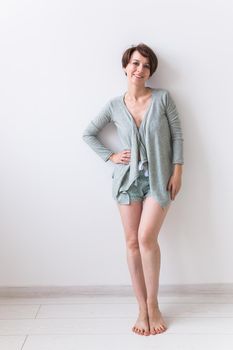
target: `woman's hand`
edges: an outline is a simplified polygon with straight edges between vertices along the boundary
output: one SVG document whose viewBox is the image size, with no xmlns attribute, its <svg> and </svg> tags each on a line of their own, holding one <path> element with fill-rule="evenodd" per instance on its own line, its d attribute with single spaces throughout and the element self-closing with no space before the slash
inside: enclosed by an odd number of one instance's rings
<svg viewBox="0 0 233 350">
<path fill-rule="evenodd" d="M 181 180 L 182 177 L 181 172 L 174 172 L 170 178 L 168 183 L 167 190 L 170 191 L 170 196 L 172 200 L 174 200 L 176 196 L 180 189 L 182 181 Z"/>
<path fill-rule="evenodd" d="M 131 155 L 131 151 L 129 150 L 125 150 L 121 151 L 122 152 L 112 154 L 109 159 L 114 163 L 118 164 L 119 163 L 124 164 L 128 164 L 130 160 Z"/>
</svg>

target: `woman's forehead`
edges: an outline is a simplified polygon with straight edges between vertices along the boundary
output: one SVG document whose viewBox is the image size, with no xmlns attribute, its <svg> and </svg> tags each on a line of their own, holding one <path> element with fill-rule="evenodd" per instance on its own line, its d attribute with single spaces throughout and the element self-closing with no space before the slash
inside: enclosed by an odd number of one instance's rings
<svg viewBox="0 0 233 350">
<path fill-rule="evenodd" d="M 136 59 L 134 60 L 142 61 L 144 63 L 149 63 L 149 61 L 148 57 L 146 57 L 142 56 L 139 52 L 135 50 L 132 54 L 131 57 L 131 59 Z"/>
</svg>

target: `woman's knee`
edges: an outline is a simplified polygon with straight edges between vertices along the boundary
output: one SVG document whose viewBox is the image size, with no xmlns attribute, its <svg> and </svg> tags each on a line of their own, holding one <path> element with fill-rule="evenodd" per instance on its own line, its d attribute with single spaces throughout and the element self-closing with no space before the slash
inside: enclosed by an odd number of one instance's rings
<svg viewBox="0 0 233 350">
<path fill-rule="evenodd" d="M 131 251 L 131 252 L 138 251 L 139 249 L 139 244 L 138 239 L 136 234 L 132 234 L 134 235 L 129 235 L 126 239 L 126 243 L 127 249 Z"/>
<path fill-rule="evenodd" d="M 138 237 L 139 247 L 143 249 L 150 250 L 155 249 L 159 249 L 159 246 L 158 241 L 155 237 L 155 235 L 154 233 L 144 232 L 139 232 Z"/>
</svg>

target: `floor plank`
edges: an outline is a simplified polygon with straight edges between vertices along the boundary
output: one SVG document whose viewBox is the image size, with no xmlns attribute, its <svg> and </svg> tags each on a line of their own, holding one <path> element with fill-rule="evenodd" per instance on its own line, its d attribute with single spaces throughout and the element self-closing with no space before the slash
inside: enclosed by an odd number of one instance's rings
<svg viewBox="0 0 233 350">
<path fill-rule="evenodd" d="M 90 336 L 84 335 L 74 336 L 76 335 L 64 336 L 59 335 L 39 336 L 29 336 L 24 346 L 23 350 L 69 350 L 75 350 L 79 349 L 86 350 L 101 350 L 105 349 L 118 350 L 120 349 L 125 350 L 166 350 L 170 349 L 175 350 L 217 350 L 221 349 L 228 350 L 232 350 L 233 344 L 233 335 L 228 335 L 222 336 L 214 334 L 215 335 L 200 335 L 184 334 L 180 335 L 172 334 L 164 334 L 166 333 L 158 335 L 145 337 L 133 334 L 131 335 L 122 335 L 118 337 L 111 335 L 94 335 Z"/>
</svg>

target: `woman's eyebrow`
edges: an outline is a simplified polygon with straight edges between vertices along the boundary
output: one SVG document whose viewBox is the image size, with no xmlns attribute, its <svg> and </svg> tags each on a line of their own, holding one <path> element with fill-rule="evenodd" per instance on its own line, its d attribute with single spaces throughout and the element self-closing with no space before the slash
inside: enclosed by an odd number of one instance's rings
<svg viewBox="0 0 233 350">
<path fill-rule="evenodd" d="M 141 62 L 137 59 L 132 59 L 135 61 Z M 144 64 L 148 64 L 150 63 L 146 63 Z"/>
</svg>

